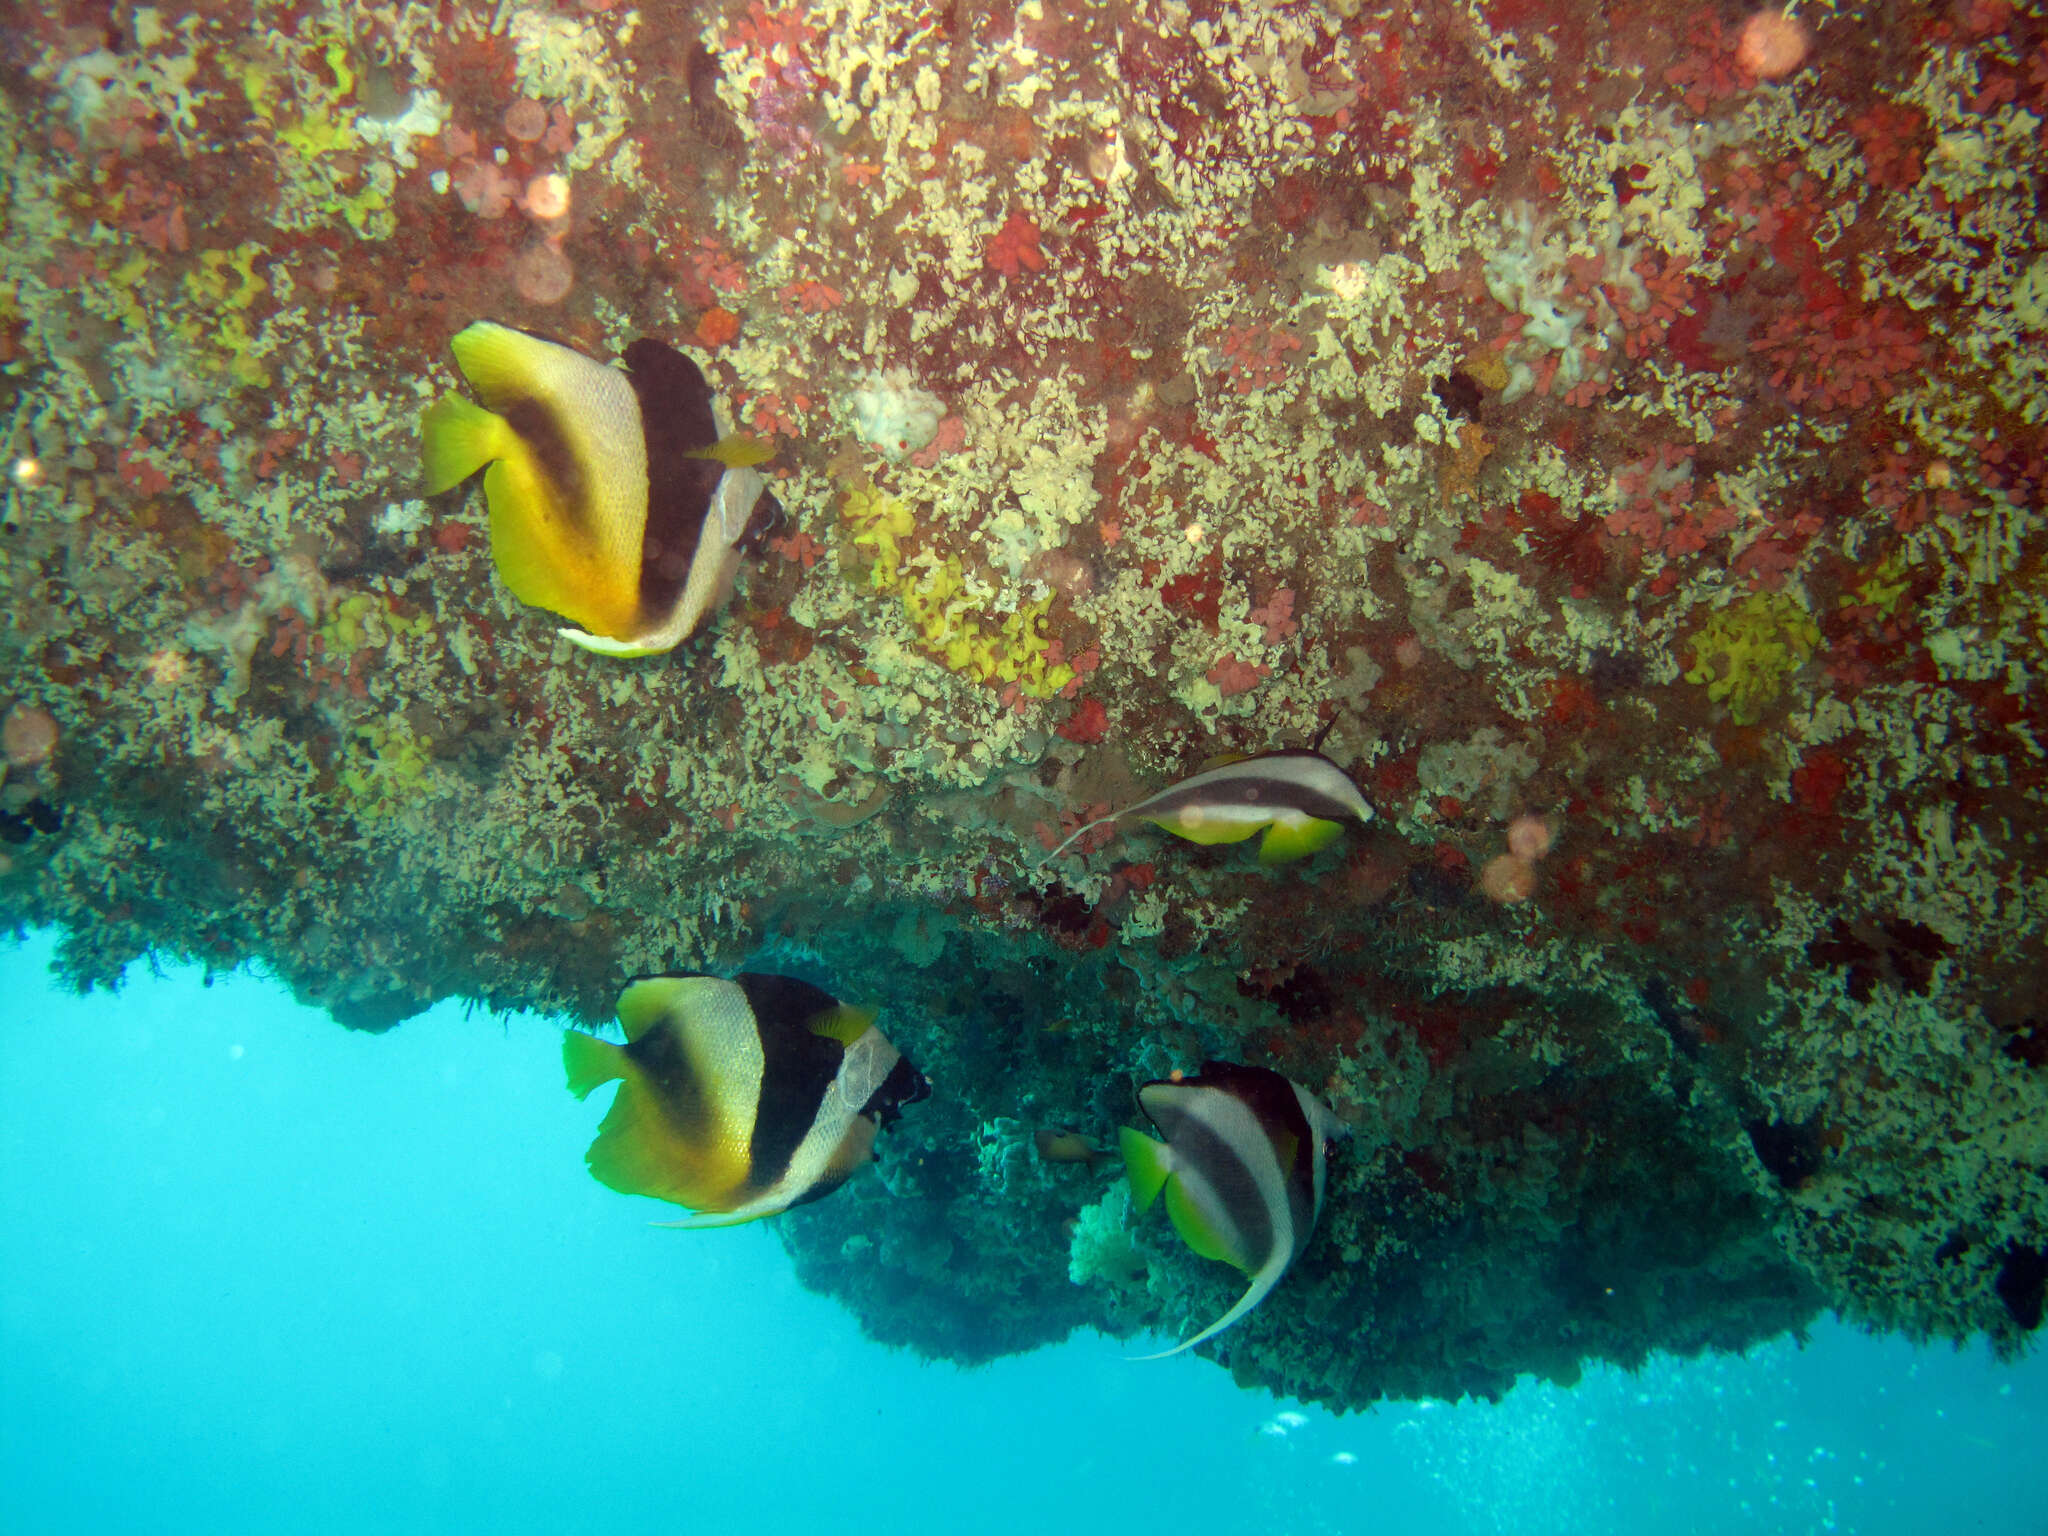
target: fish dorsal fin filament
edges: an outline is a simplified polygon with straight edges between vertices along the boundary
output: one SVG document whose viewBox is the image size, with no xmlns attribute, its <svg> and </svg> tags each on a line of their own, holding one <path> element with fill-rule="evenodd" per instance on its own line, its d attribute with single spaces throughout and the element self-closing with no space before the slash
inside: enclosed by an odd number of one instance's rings
<svg viewBox="0 0 2048 1536">
<path fill-rule="evenodd" d="M 1139 807 L 1134 807 L 1129 811 L 1119 812 L 1092 820 L 1076 830 L 1043 857 L 1035 867 L 1041 867 L 1057 858 L 1070 846 L 1089 832 L 1101 826 L 1112 824 L 1123 816 L 1136 813 L 1148 802 L 1141 802 Z"/>
<path fill-rule="evenodd" d="M 1250 1285 L 1237 1302 L 1222 1316 L 1192 1337 L 1171 1349 L 1145 1356 L 1132 1358 L 1139 1361 L 1164 1359 L 1190 1350 L 1232 1327 L 1260 1305 L 1276 1286 L 1288 1268 L 1289 1256 L 1283 1252 L 1273 1256 L 1252 1278 Z"/>
</svg>

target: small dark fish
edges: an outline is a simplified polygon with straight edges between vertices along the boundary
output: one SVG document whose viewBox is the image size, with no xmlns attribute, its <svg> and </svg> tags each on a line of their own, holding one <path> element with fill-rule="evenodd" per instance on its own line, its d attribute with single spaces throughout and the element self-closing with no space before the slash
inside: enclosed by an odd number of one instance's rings
<svg viewBox="0 0 2048 1536">
<path fill-rule="evenodd" d="M 1041 1160 L 1048 1163 L 1083 1163 L 1092 1167 L 1097 1160 L 1106 1155 L 1087 1136 L 1064 1127 L 1041 1127 L 1034 1134 L 1034 1145 Z"/>
</svg>

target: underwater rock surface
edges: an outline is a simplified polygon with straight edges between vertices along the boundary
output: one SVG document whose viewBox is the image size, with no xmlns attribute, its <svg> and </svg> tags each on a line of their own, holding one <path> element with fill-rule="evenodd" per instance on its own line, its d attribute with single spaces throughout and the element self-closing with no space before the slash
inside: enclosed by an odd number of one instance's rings
<svg viewBox="0 0 2048 1536">
<path fill-rule="evenodd" d="M 2041 5 L 1992 0 L 1811 15 L 1803 61 L 1760 52 L 1739 8 L 1501 0 L 1464 5 L 986 4 L 242 4 L 210 8 L 20 4 L 0 43 L 0 413 L 8 478 L 0 554 L 0 918 L 62 925 L 65 979 L 105 987 L 153 951 L 270 969 L 352 1028 L 383 1029 L 450 994 L 599 1020 L 635 972 L 783 968 L 867 1003 L 935 1089 L 883 1138 L 880 1168 L 780 1222 L 806 1283 L 841 1296 L 878 1338 L 964 1361 L 1032 1347 L 1081 1326 L 1182 1337 L 1230 1305 L 1241 1279 L 1122 1212 L 1110 1165 L 1041 1160 L 1033 1133 L 1060 1126 L 1112 1147 L 1137 1082 L 1216 1057 L 1274 1067 L 1324 1096 L 1350 1125 L 1314 1242 L 1260 1311 L 1205 1348 L 1249 1382 L 1347 1407 L 1388 1395 L 1499 1393 L 1520 1373 L 1747 1343 L 1832 1310 L 1873 1327 L 2021 1346 L 2041 1322 L 2048 1260 L 2048 692 L 2048 245 L 2039 226 L 2048 47 Z M 670 656 L 624 662 L 577 652 L 495 579 L 479 493 L 418 494 L 418 412 L 453 383 L 447 338 L 479 317 L 542 331 L 607 361 L 643 334 L 686 348 L 755 435 L 788 518 L 713 628 Z M 1310 861 L 1275 870 L 1144 827 L 1061 839 L 1221 754 L 1321 740 L 1378 812 Z"/>
</svg>

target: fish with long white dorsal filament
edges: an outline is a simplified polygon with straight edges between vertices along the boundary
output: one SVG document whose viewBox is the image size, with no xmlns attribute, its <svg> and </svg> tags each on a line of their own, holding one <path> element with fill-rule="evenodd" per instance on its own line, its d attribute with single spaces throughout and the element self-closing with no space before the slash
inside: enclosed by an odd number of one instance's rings
<svg viewBox="0 0 2048 1536">
<path fill-rule="evenodd" d="M 1349 1132 L 1322 1100 L 1281 1075 L 1264 1068 L 1209 1061 L 1196 1076 L 1150 1081 L 1138 1090 L 1139 1104 L 1165 1138 L 1163 1143 L 1126 1126 L 1120 1136 L 1134 1203 L 1143 1212 L 1164 1192 L 1168 1214 L 1178 1234 L 1196 1254 L 1229 1263 L 1252 1277 L 1238 1302 L 1220 1318 L 1172 1350 L 1139 1358 L 1158 1359 L 1190 1349 L 1234 1325 L 1261 1303 L 1308 1245 L 1323 1204 L 1327 1143 Z"/>
<path fill-rule="evenodd" d="M 1296 748 L 1225 759 L 1133 805 L 1080 827 L 1045 857 L 1048 862 L 1092 829 L 1126 818 L 1145 819 L 1182 838 L 1202 844 L 1235 843 L 1263 831 L 1259 855 L 1262 864 L 1285 863 L 1314 853 L 1337 836 L 1348 819 L 1364 824 L 1371 820 L 1374 810 L 1342 768 L 1316 750 Z"/>
</svg>

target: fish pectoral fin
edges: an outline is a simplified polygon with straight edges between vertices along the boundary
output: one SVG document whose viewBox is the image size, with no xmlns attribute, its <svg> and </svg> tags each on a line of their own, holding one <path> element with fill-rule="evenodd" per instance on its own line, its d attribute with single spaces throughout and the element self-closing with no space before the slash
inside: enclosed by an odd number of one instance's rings
<svg viewBox="0 0 2048 1536">
<path fill-rule="evenodd" d="M 1245 1256 L 1232 1250 L 1229 1241 L 1192 1202 L 1180 1180 L 1169 1179 L 1165 1187 L 1165 1202 L 1168 1215 L 1175 1229 L 1189 1248 L 1201 1257 L 1228 1263 L 1240 1269 L 1248 1270 L 1250 1266 Z"/>
<path fill-rule="evenodd" d="M 451 489 L 509 450 L 515 440 L 505 420 L 461 395 L 449 394 L 434 402 L 421 416 L 421 459 L 425 494 L 436 495 Z"/>
<path fill-rule="evenodd" d="M 1260 1304 L 1279 1282 L 1289 1266 L 1289 1255 L 1277 1254 L 1253 1277 L 1250 1285 L 1238 1301 L 1224 1315 L 1195 1335 L 1172 1349 L 1146 1356 L 1132 1358 L 1138 1360 L 1153 1360 L 1165 1358 L 1187 1351 L 1225 1331 L 1240 1321 Z"/>
<path fill-rule="evenodd" d="M 1128 1126 L 1119 1131 L 1119 1142 L 1136 1208 L 1141 1212 L 1148 1210 L 1156 1199 L 1171 1173 L 1172 1165 L 1169 1150 L 1164 1144 Z"/>
<path fill-rule="evenodd" d="M 603 1083 L 623 1077 L 626 1068 L 623 1052 L 616 1044 L 579 1030 L 572 1029 L 564 1032 L 563 1057 L 568 1089 L 578 1100 L 582 1100 Z"/>
<path fill-rule="evenodd" d="M 1273 865 L 1292 861 L 1313 854 L 1337 837 L 1342 830 L 1341 823 L 1321 818 L 1305 817 L 1295 822 L 1276 820 L 1267 828 L 1259 850 L 1259 862 L 1264 865 Z"/>
</svg>

